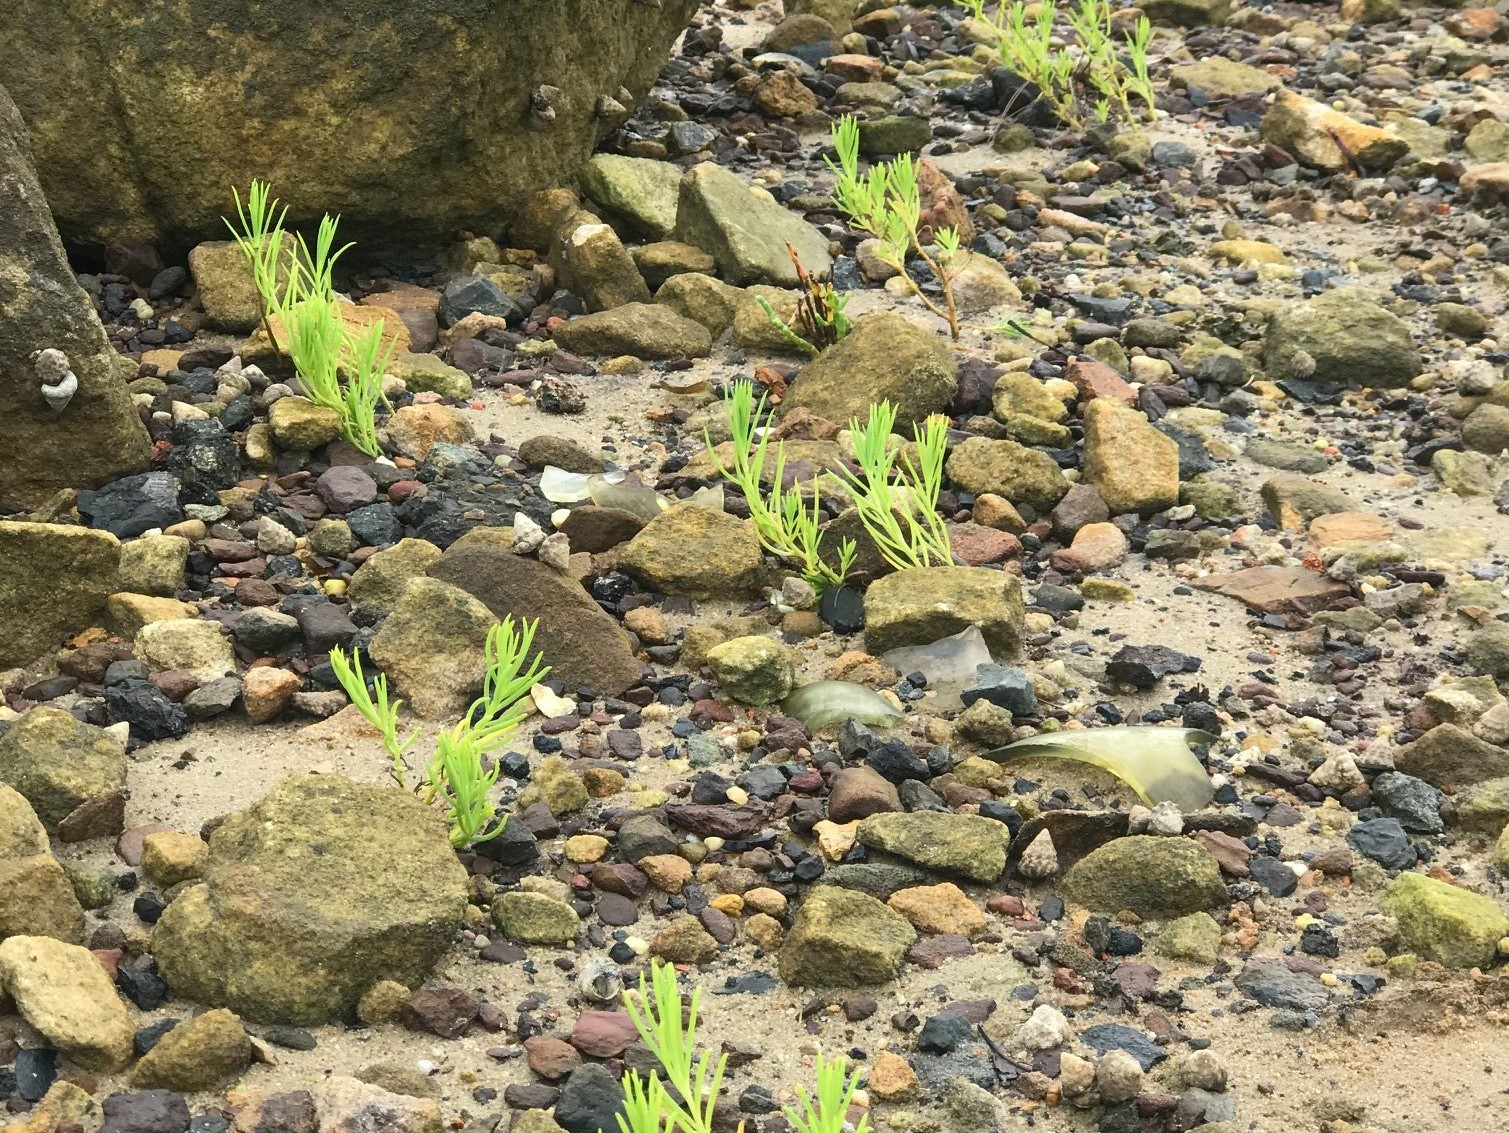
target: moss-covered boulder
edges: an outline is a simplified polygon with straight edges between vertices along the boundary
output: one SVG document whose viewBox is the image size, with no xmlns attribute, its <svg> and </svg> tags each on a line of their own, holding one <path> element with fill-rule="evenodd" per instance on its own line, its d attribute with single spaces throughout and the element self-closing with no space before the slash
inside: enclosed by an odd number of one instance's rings
<svg viewBox="0 0 1509 1133">
<path fill-rule="evenodd" d="M 1402 873 L 1392 882 L 1381 900 L 1381 909 L 1398 920 L 1400 943 L 1423 958 L 1433 960 L 1452 968 L 1486 967 L 1494 962 L 1499 940 L 1509 935 L 1509 920 L 1502 909 L 1489 897 L 1416 873 Z"/>
<path fill-rule="evenodd" d="M 1262 362 L 1271 379 L 1302 378 L 1324 385 L 1402 386 L 1421 373 L 1422 361 L 1407 324 L 1377 303 L 1366 289 L 1341 288 L 1283 307 L 1270 318 L 1263 341 Z"/>
<path fill-rule="evenodd" d="M 946 472 L 955 484 L 977 495 L 991 493 L 1014 503 L 1024 503 L 1044 513 L 1057 504 L 1069 490 L 1070 484 L 1055 461 L 1045 453 L 1011 440 L 980 437 L 970 437 L 955 447 L 947 459 Z"/>
<path fill-rule="evenodd" d="M 324 210 L 339 214 L 347 238 L 451 237 L 457 229 L 497 232 L 530 192 L 572 182 L 599 139 L 623 120 L 655 76 L 697 5 L 694 0 L 626 4 L 613 0 L 574 0 L 545 4 L 516 0 L 347 0 L 314 6 L 299 0 L 270 0 L 255 7 L 227 3 L 128 5 L 115 0 L 16 0 L 0 30 L 0 66 L 32 133 L 40 176 L 65 237 L 96 241 L 223 237 L 229 185 L 244 185 L 251 171 L 269 180 L 291 206 L 290 222 L 315 221 Z M 90 27 L 112 28 L 108 43 L 80 31 Z"/>
<path fill-rule="evenodd" d="M 706 357 L 711 351 L 711 335 L 704 325 L 679 313 L 669 305 L 641 302 L 630 302 L 574 319 L 557 328 L 553 338 L 558 345 L 575 353 L 593 356 L 631 355 L 643 359 L 669 359 L 685 357 Z"/>
<path fill-rule="evenodd" d="M 82 941 L 84 922 L 83 909 L 62 866 L 51 856 L 47 834 L 27 800 L 12 788 L 0 784 L 0 939 L 18 935 L 51 937 L 73 943 Z"/>
<path fill-rule="evenodd" d="M 481 689 L 486 668 L 485 645 L 488 633 L 497 620 L 484 605 L 460 588 L 437 579 L 421 576 L 410 580 L 396 606 L 383 623 L 368 649 L 373 662 L 390 678 L 397 692 L 417 715 L 429 719 L 459 716 Z"/>
<path fill-rule="evenodd" d="M 0 637 L 0 669 L 22 666 L 57 648 L 67 637 L 91 625 L 103 611 L 110 595 L 119 589 L 121 545 L 114 535 L 81 527 L 16 521 L 0 521 L 0 625 L 6 630 Z M 0 386 L 0 406 L 6 395 Z M 0 411 L 0 432 L 5 428 Z"/>
<path fill-rule="evenodd" d="M 753 593 L 762 559 L 759 543 L 749 526 L 732 515 L 694 504 L 681 504 L 661 513 L 625 546 L 620 557 L 621 567 L 643 585 L 668 594 L 683 594 L 695 598 L 748 596 Z"/>
<path fill-rule="evenodd" d="M 866 649 L 876 655 L 901 646 L 925 645 L 977 625 L 994 657 L 1002 661 L 1020 655 L 1024 634 L 1024 610 L 1019 577 L 1007 572 L 968 567 L 932 567 L 901 570 L 873 582 L 864 599 Z"/>
<path fill-rule="evenodd" d="M 407 538 L 371 555 L 351 577 L 347 594 L 353 604 L 372 607 L 386 614 L 397 604 L 410 579 L 422 576 L 442 555 L 441 549 L 424 539 Z"/>
<path fill-rule="evenodd" d="M 4 87 L 0 87 L 0 501 L 34 505 L 64 487 L 94 487 L 149 466 L 149 438 L 122 379 L 122 362 L 129 374 L 134 368 L 113 349 L 91 303 L 73 275 L 57 232 L 33 164 L 31 144 L 46 140 L 31 136 Z M 0 59 L 6 58 L 6 42 L 16 45 L 36 70 L 50 71 L 59 68 L 54 50 L 38 51 L 39 43 L 60 44 L 58 11 L 40 3 L 35 8 L 43 23 L 31 34 L 15 26 L 16 10 L 8 5 L 0 36 Z M 47 349 L 62 351 L 78 385 L 66 407 L 56 411 L 43 396 L 32 354 Z M 19 76 L 9 64 L 0 71 L 13 84 Z M 10 665 L 0 646 L 0 669 Z M 61 375 L 48 374 L 47 381 L 55 386 Z M 97 100 L 81 95 L 87 105 Z"/>
<path fill-rule="evenodd" d="M 863 820 L 858 831 L 859 842 L 870 848 L 883 851 L 930 869 L 982 883 L 994 881 L 1003 872 L 1009 832 L 1003 823 L 977 815 L 930 811 L 878 813 Z"/>
<path fill-rule="evenodd" d="M 360 784 L 332 775 L 288 779 L 255 805 L 231 815 L 213 835 L 203 881 L 174 899 L 156 926 L 151 944 L 162 975 L 177 996 L 228 1008 L 253 1021 L 302 1025 L 352 1018 L 362 993 L 385 978 L 418 988 L 459 928 L 466 899 L 466 874 L 455 858 L 440 811 L 391 786 Z"/>
<path fill-rule="evenodd" d="M 906 953 L 918 936 L 906 919 L 875 898 L 856 891 L 830 886 L 819 886 L 808 892 L 778 957 L 780 976 L 789 984 L 800 986 L 851 987 L 885 983 L 897 977 Z"/>
<path fill-rule="evenodd" d="M 1179 497 L 1179 455 L 1177 442 L 1154 428 L 1140 411 L 1105 398 L 1092 401 L 1084 410 L 1085 436 L 1084 480 L 1102 497 L 1112 514 L 1138 513 L 1149 514 L 1175 506 Z"/>
<path fill-rule="evenodd" d="M 1146 919 L 1173 919 L 1220 906 L 1227 898 L 1218 862 L 1205 849 L 1189 839 L 1140 836 L 1119 838 L 1092 852 L 1073 866 L 1064 878 L 1064 892 L 1070 899 L 1097 912 L 1111 914 L 1127 909 Z"/>
<path fill-rule="evenodd" d="M 641 664 L 635 659 L 629 637 L 617 620 L 602 610 L 579 582 L 537 561 L 496 546 L 454 544 L 428 568 L 429 575 L 467 591 L 499 619 L 511 615 L 518 619 L 539 620 L 534 645 L 551 669 L 551 677 L 563 680 L 570 689 L 588 688 L 602 696 L 618 696 L 641 679 Z M 360 576 L 380 555 L 374 556 L 353 579 L 353 591 Z"/>
<path fill-rule="evenodd" d="M 133 1068 L 130 1085 L 139 1090 L 172 1090 L 182 1092 L 206 1091 L 236 1079 L 253 1059 L 253 1045 L 239 1018 L 231 1011 L 222 1008 L 205 1012 L 177 1025 L 157 1042 Z"/>
<path fill-rule="evenodd" d="M 29 802 L 46 828 L 51 830 L 79 806 L 125 785 L 126 757 L 121 743 L 101 729 L 84 723 L 62 709 L 43 706 L 32 709 L 0 737 L 0 783 L 8 784 Z"/>
<path fill-rule="evenodd" d="M 609 154 L 593 155 L 583 168 L 582 181 L 585 194 L 608 215 L 627 226 L 630 234 L 659 241 L 670 235 L 676 226 L 681 169 L 669 162 Z"/>
<path fill-rule="evenodd" d="M 955 395 L 957 380 L 952 352 L 944 341 L 899 314 L 885 313 L 860 318 L 846 337 L 804 366 L 781 406 L 782 413 L 801 409 L 846 427 L 851 418 L 865 419 L 871 406 L 887 399 L 896 409 L 896 429 L 909 438 L 912 427 L 949 406 Z"/>
<path fill-rule="evenodd" d="M 714 257 L 723 278 L 733 284 L 769 283 L 779 286 L 796 286 L 799 281 L 786 247 L 791 244 L 805 268 L 819 279 L 828 276 L 832 266 L 827 240 L 816 228 L 763 192 L 758 192 L 732 172 L 712 162 L 702 162 L 686 172 L 679 184 L 675 239 L 705 250 Z"/>
<path fill-rule="evenodd" d="M 707 660 L 725 695 L 734 700 L 750 705 L 767 705 L 783 699 L 792 691 L 795 675 L 791 656 L 783 644 L 767 636 L 745 636 L 733 639 L 708 651 Z"/>
<path fill-rule="evenodd" d="M 491 911 L 495 923 L 506 939 L 527 944 L 550 944 L 567 945 L 574 941 L 580 926 L 580 919 L 571 906 L 564 901 L 544 894 L 529 892 L 510 892 L 501 894 L 495 899 Z"/>
<path fill-rule="evenodd" d="M 9 995 L 20 1015 L 46 1039 L 46 1043 L 87 1070 L 118 1071 L 129 1062 L 133 1049 L 133 1027 L 129 1013 L 99 959 L 83 947 L 39 936 L 14 936 L 0 944 L 0 995 Z"/>
</svg>

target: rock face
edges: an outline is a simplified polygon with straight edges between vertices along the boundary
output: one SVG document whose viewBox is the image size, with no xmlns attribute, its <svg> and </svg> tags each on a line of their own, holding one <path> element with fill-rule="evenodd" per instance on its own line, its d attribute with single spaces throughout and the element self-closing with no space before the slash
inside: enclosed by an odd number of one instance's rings
<svg viewBox="0 0 1509 1133">
<path fill-rule="evenodd" d="M 122 744 L 101 729 L 82 722 L 61 709 L 40 706 L 27 713 L 0 738 L 0 781 L 11 786 L 29 801 L 45 827 L 52 829 L 78 807 L 125 784 L 126 758 Z"/>
<path fill-rule="evenodd" d="M 85 1069 L 116 1072 L 132 1058 L 133 1028 L 126 1008 L 100 961 L 85 948 L 43 937 L 15 936 L 0 944 L 0 992 L 13 999 L 20 1014 L 47 1039 L 51 1045 Z"/>
<path fill-rule="evenodd" d="M 805 366 L 782 405 L 783 413 L 801 408 L 846 428 L 851 418 L 865 418 L 871 405 L 887 399 L 897 408 L 896 427 L 904 436 L 931 414 L 948 408 L 956 389 L 955 367 L 951 351 L 944 342 L 899 314 L 885 313 L 859 319 L 846 337 Z"/>
<path fill-rule="evenodd" d="M 448 238 L 457 228 L 497 231 L 530 191 L 570 183 L 600 137 L 620 121 L 598 109 L 605 95 L 630 107 L 657 74 L 672 43 L 697 7 L 695 0 L 627 4 L 590 0 L 541 5 L 509 0 L 394 0 L 312 7 L 298 0 L 272 0 L 253 10 L 233 5 L 123 5 L 114 0 L 23 1 L 9 6 L 0 37 L 0 64 L 33 135 L 40 178 L 65 236 L 86 240 L 223 239 L 229 185 L 242 186 L 253 169 L 291 205 L 290 223 L 312 221 L 325 211 L 342 215 L 342 237 L 356 239 L 385 230 Z M 83 34 L 59 36 L 59 28 L 114 27 L 108 47 Z"/>
<path fill-rule="evenodd" d="M 872 896 L 832 886 L 819 886 L 808 892 L 779 956 L 780 975 L 787 983 L 800 986 L 849 987 L 883 983 L 895 978 L 908 948 L 915 942 L 917 933 L 903 917 Z"/>
<path fill-rule="evenodd" d="M 551 667 L 551 676 L 565 681 L 568 688 L 589 688 L 600 695 L 618 696 L 640 680 L 640 666 L 633 656 L 628 636 L 612 617 L 603 611 L 578 582 L 536 561 L 493 546 L 473 545 L 452 547 L 429 568 L 431 576 L 467 591 L 500 619 L 510 613 L 516 618 L 540 619 L 534 644 Z"/>
<path fill-rule="evenodd" d="M 1002 661 L 1017 656 L 1022 648 L 1024 611 L 1019 578 L 1007 572 L 968 567 L 935 568 L 900 570 L 873 583 L 865 595 L 866 649 L 875 656 L 902 646 L 928 644 L 960 632 L 972 625 L 978 626 L 993 656 Z"/>
<path fill-rule="evenodd" d="M 147 434 L 117 369 L 119 361 L 89 300 L 74 279 L 32 163 L 26 127 L 5 89 L 0 87 L 0 497 L 23 505 L 39 502 L 63 487 L 93 487 L 147 467 L 151 453 Z M 43 397 L 31 356 L 44 348 L 63 351 L 77 380 L 78 389 L 64 409 L 56 412 Z M 7 30 L 0 32 L 0 58 L 8 42 L 40 64 L 28 32 L 14 27 L 14 11 L 7 10 Z M 39 3 L 36 11 L 47 27 L 55 30 L 56 10 Z M 1 72 L 11 81 L 18 75 L 9 67 Z"/>
<path fill-rule="evenodd" d="M 1406 323 L 1377 304 L 1364 289 L 1340 288 L 1282 309 L 1271 318 L 1264 336 L 1262 362 L 1271 379 L 1304 378 L 1326 385 L 1357 384 L 1376 387 L 1402 387 L 1422 371 L 1421 359 Z"/>
<path fill-rule="evenodd" d="M 66 636 L 88 627 L 101 613 L 110 594 L 119 589 L 120 543 L 111 533 L 72 526 L 0 520 L 0 624 L 7 628 L 0 642 L 0 669 L 25 665 L 62 644 Z M 54 569 L 59 562 L 69 564 L 67 572 Z M 4 409 L 5 391 L 0 386 L 0 409 Z M 4 356 L 0 353 L 0 373 L 6 373 Z M 0 412 L 0 434 L 5 430 L 4 412 Z"/>
<path fill-rule="evenodd" d="M 229 1008 L 253 1021 L 305 1025 L 353 1017 L 358 1000 L 371 984 L 386 978 L 417 988 L 450 944 L 465 909 L 466 877 L 451 848 L 439 811 L 390 786 L 357 784 L 340 777 L 290 778 L 249 809 L 231 815 L 212 837 L 204 879 L 174 900 L 156 926 L 151 944 L 164 979 L 180 997 Z"/>
</svg>

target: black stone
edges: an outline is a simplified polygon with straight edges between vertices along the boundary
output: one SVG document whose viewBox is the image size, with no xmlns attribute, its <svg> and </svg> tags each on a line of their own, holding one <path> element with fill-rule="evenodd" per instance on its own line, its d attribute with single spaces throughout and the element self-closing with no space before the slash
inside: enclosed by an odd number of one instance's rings
<svg viewBox="0 0 1509 1133">
<path fill-rule="evenodd" d="M 1249 862 L 1250 876 L 1270 894 L 1277 897 L 1286 897 L 1293 893 L 1298 884 L 1298 876 L 1286 865 L 1274 858 L 1265 856 L 1257 856 Z"/>
<path fill-rule="evenodd" d="M 496 281 L 481 274 L 454 280 L 445 287 L 438 312 L 439 323 L 448 328 L 468 314 L 476 312 L 508 319 L 520 319 L 523 313 L 518 305 Z"/>
<path fill-rule="evenodd" d="M 154 686 L 144 681 L 132 681 L 106 689 L 106 712 L 111 722 L 128 721 L 133 737 L 144 740 L 158 740 L 182 737 L 188 733 L 191 725 L 187 713 Z"/>
<path fill-rule="evenodd" d="M 159 1043 L 161 1039 L 178 1025 L 179 1019 L 164 1019 L 142 1027 L 136 1030 L 133 1037 L 133 1047 L 138 1057 L 145 1055 Z"/>
<path fill-rule="evenodd" d="M 160 1007 L 168 998 L 168 988 L 164 980 L 154 972 L 127 965 L 119 968 L 116 980 L 117 986 L 123 996 L 143 1011 L 153 1011 Z"/>
<path fill-rule="evenodd" d="M 1347 842 L 1360 853 L 1390 870 L 1405 870 L 1414 865 L 1418 856 L 1400 822 L 1393 818 L 1378 818 L 1355 824 L 1347 834 Z"/>
<path fill-rule="evenodd" d="M 95 491 L 80 491 L 77 508 L 92 528 L 107 530 L 123 539 L 138 536 L 151 529 L 166 527 L 181 521 L 185 516 L 179 503 L 180 483 L 176 477 L 166 472 L 155 472 L 126 477 L 112 482 Z"/>
<path fill-rule="evenodd" d="M 57 1077 L 58 1065 L 58 1056 L 56 1051 L 46 1048 L 29 1048 L 18 1051 L 14 1064 L 17 1095 L 27 1102 L 38 1102 L 43 1098 Z"/>
<path fill-rule="evenodd" d="M 624 1092 L 617 1078 L 603 1066 L 596 1064 L 584 1064 L 572 1071 L 563 1084 L 554 1112 L 554 1120 L 569 1133 L 591 1133 L 618 1128 L 617 1115 L 623 1112 Z"/>
<path fill-rule="evenodd" d="M 860 633 L 865 627 L 863 599 L 857 592 L 846 586 L 825 588 L 819 604 L 819 616 L 834 632 L 843 635 Z"/>
<path fill-rule="evenodd" d="M 916 1039 L 916 1049 L 926 1053 L 941 1054 L 949 1053 L 974 1040 L 974 1028 L 964 1016 L 951 1012 L 944 1012 L 932 1016 L 924 1023 Z"/>
</svg>

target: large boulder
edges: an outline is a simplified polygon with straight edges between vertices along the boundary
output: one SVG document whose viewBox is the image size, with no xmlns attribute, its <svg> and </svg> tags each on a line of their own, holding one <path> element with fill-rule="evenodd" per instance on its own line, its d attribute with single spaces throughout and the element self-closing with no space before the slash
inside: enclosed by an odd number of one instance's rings
<svg viewBox="0 0 1509 1133">
<path fill-rule="evenodd" d="M 1227 898 L 1218 863 L 1211 854 L 1193 840 L 1139 835 L 1117 839 L 1097 849 L 1073 866 L 1064 879 L 1064 893 L 1073 901 L 1099 913 L 1112 914 L 1127 909 L 1146 919 L 1171 920 L 1220 906 Z"/>
<path fill-rule="evenodd" d="M 372 660 L 392 680 L 396 691 L 416 715 L 427 719 L 460 716 L 481 689 L 486 666 L 485 645 L 490 629 L 498 621 L 484 605 L 465 591 L 440 580 L 422 576 L 411 579 L 391 614 L 386 618 L 368 649 Z"/>
<path fill-rule="evenodd" d="M 228 1007 L 254 1022 L 306 1025 L 353 1017 L 359 998 L 374 982 L 387 979 L 418 988 L 451 942 L 466 904 L 466 874 L 455 858 L 440 811 L 393 787 L 357 783 L 335 776 L 290 778 L 249 809 L 232 814 L 213 835 L 203 881 L 174 899 L 156 926 L 151 944 L 161 972 L 175 994 L 198 1002 Z"/>
<path fill-rule="evenodd" d="M 64 870 L 50 852 L 47 834 L 27 800 L 11 788 L 0 784 L 0 939 L 16 936 L 44 936 L 79 944 L 83 938 L 84 912 Z"/>
<path fill-rule="evenodd" d="M 551 667 L 551 676 L 564 682 L 569 689 L 588 688 L 600 695 L 616 697 L 641 680 L 641 669 L 633 654 L 629 637 L 613 617 L 604 612 L 577 581 L 531 558 L 521 557 L 501 547 L 475 544 L 450 547 L 428 570 L 431 576 L 468 592 L 501 620 L 504 616 L 539 620 L 534 645 Z"/>
<path fill-rule="evenodd" d="M 22 666 L 59 647 L 68 636 L 90 626 L 104 610 L 108 597 L 119 589 L 120 542 L 112 534 L 83 527 L 0 520 L 0 625 L 6 628 L 0 639 L 0 669 Z M 0 433 L 6 426 L 0 412 Z M 4 373 L 4 360 L 0 357 L 0 373 Z"/>
<path fill-rule="evenodd" d="M 933 567 L 902 570 L 874 582 L 867 591 L 864 604 L 866 649 L 875 656 L 902 646 L 927 645 L 973 626 L 978 626 L 991 653 L 998 661 L 1019 656 L 1024 638 L 1024 609 L 1019 578 L 1009 572 L 969 567 Z"/>
<path fill-rule="evenodd" d="M 113 349 L 90 302 L 72 274 L 35 170 L 25 125 L 4 88 L 0 86 L 0 499 L 30 505 L 65 487 L 93 487 L 149 466 L 149 439 L 120 375 L 123 360 Z M 63 352 L 77 380 L 77 390 L 64 409 L 55 410 L 44 397 L 31 355 L 47 348 Z M 57 66 L 34 48 L 38 42 L 58 43 L 56 13 L 40 3 L 35 7 L 45 20 L 44 39 L 14 38 L 14 12 L 8 8 L 0 38 L 0 59 L 6 55 L 5 43 L 13 43 L 42 70 Z M 14 80 L 16 72 L 8 67 L 2 72 Z M 0 657 L 0 669 L 11 664 Z"/>
<path fill-rule="evenodd" d="M 796 286 L 799 281 L 786 247 L 791 244 L 805 268 L 815 277 L 825 278 L 833 268 L 827 241 L 817 229 L 767 195 L 759 195 L 736 175 L 713 162 L 704 162 L 691 168 L 680 181 L 675 238 L 712 254 L 725 281 L 735 284 L 769 283 L 779 286 Z"/>
<path fill-rule="evenodd" d="M 45 1038 L 50 1045 L 86 1069 L 98 1071 L 118 1071 L 128 1063 L 133 1053 L 133 1025 L 126 1007 L 100 960 L 84 947 L 38 936 L 13 936 L 0 945 L 0 997 L 9 994 L 21 1016 Z"/>
<path fill-rule="evenodd" d="M 895 427 L 905 436 L 930 415 L 945 410 L 955 397 L 957 382 L 952 351 L 940 338 L 898 314 L 883 313 L 859 319 L 846 337 L 804 366 L 782 405 L 782 413 L 802 409 L 846 427 L 851 418 L 866 419 L 871 405 L 888 399 L 897 410 Z"/>
<path fill-rule="evenodd" d="M 1422 371 L 1421 357 L 1406 323 L 1378 304 L 1364 288 L 1341 288 L 1283 307 L 1271 317 L 1263 340 L 1262 363 L 1271 379 L 1300 378 L 1331 386 L 1353 384 L 1391 388 L 1405 385 Z"/>
<path fill-rule="evenodd" d="M 114 0 L 16 0 L 0 29 L 0 67 L 34 136 L 38 171 L 64 235 L 88 241 L 224 238 L 229 185 L 243 185 L 252 173 L 269 180 L 291 207 L 290 223 L 308 222 L 326 211 L 341 214 L 343 237 L 451 237 L 458 228 L 496 232 L 530 192 L 571 182 L 601 136 L 616 126 L 658 73 L 673 42 L 697 7 L 696 0 L 625 4 L 614 0 L 574 0 L 545 4 L 511 0 L 370 0 L 361 4 L 311 5 L 301 0 L 268 0 L 254 8 L 235 4 L 130 5 Z M 110 27 L 108 43 L 86 29 Z"/>
<path fill-rule="evenodd" d="M 0 782 L 10 785 L 29 802 L 46 828 L 52 830 L 79 806 L 125 786 L 126 758 L 123 746 L 104 730 L 82 722 L 62 709 L 44 706 L 32 709 L 0 737 Z"/>
<path fill-rule="evenodd" d="M 734 516 L 695 504 L 683 503 L 659 514 L 621 550 L 620 566 L 644 586 L 668 594 L 679 594 L 696 598 L 748 596 L 755 591 L 762 559 L 759 543 L 751 527 Z"/>
<path fill-rule="evenodd" d="M 908 948 L 915 942 L 917 934 L 913 927 L 900 915 L 875 898 L 856 891 L 830 886 L 818 886 L 808 893 L 778 958 L 781 977 L 789 984 L 803 986 L 853 987 L 888 982 L 897 976 Z"/>
</svg>

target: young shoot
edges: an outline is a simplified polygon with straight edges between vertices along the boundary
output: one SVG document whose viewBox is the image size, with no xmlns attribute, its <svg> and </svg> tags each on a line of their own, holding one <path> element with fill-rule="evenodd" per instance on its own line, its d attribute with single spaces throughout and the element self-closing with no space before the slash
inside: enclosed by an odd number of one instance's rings
<svg viewBox="0 0 1509 1133">
<path fill-rule="evenodd" d="M 354 650 L 349 655 L 337 645 L 329 654 L 330 664 L 341 687 L 361 715 L 381 734 L 384 746 L 392 760 L 392 775 L 400 788 L 407 789 L 404 757 L 419 735 L 417 728 L 401 741 L 398 736 L 398 710 L 404 701 L 400 699 L 390 700 L 386 675 L 380 673 L 372 680 L 370 691 L 363 673 L 359 655 Z"/>
<path fill-rule="evenodd" d="M 654 962 L 649 981 L 641 976 L 637 997 L 625 990 L 624 1006 L 642 1041 L 655 1057 L 677 1098 L 662 1090 L 660 1107 L 668 1125 L 686 1133 L 713 1133 L 713 1113 L 726 1067 L 727 1055 L 721 1055 L 714 1061 L 708 1052 L 696 1056 L 696 1029 L 702 989 L 694 989 L 685 1021 L 676 973 L 672 965 Z M 653 1126 L 624 1131 L 628 1133 L 649 1133 Z M 652 1074 L 646 1092 L 655 1090 L 656 1076 Z"/>
<path fill-rule="evenodd" d="M 848 1112 L 858 1088 L 860 1074 L 847 1075 L 844 1056 L 836 1055 L 831 1059 L 823 1059 L 820 1054 L 816 1081 L 817 1093 L 815 1105 L 801 1085 L 795 1086 L 800 1106 L 787 1108 L 783 1112 L 797 1133 L 844 1133 Z M 854 1128 L 854 1133 L 868 1133 L 868 1115 L 863 1115 Z"/>
<path fill-rule="evenodd" d="M 934 231 L 932 252 L 920 239 L 921 203 L 916 164 L 909 153 L 900 155 L 888 163 L 877 163 L 861 174 L 859 167 L 859 125 L 853 115 L 844 115 L 832 128 L 832 142 L 838 160 L 825 159 L 835 178 L 833 200 L 854 227 L 878 240 L 880 258 L 895 269 L 926 308 L 947 321 L 952 339 L 960 338 L 959 316 L 953 293 L 954 263 L 959 250 L 958 233 L 953 228 Z M 915 250 L 942 289 L 943 305 L 929 298 L 907 272 L 907 258 Z"/>
<path fill-rule="evenodd" d="M 487 795 L 499 776 L 500 765 L 495 762 L 485 770 L 476 735 L 464 720 L 454 728 L 438 736 L 434 758 L 427 771 L 427 785 L 431 795 L 445 806 L 450 841 L 453 847 L 462 848 L 491 840 L 502 832 L 506 819 L 498 820 L 496 804 Z"/>
<path fill-rule="evenodd" d="M 851 419 L 850 426 L 859 474 L 847 473 L 861 521 L 886 561 L 898 569 L 952 564 L 952 554 L 946 526 L 937 509 L 947 445 L 947 422 L 940 416 L 929 417 L 921 429 L 914 430 L 916 458 L 898 458 L 901 449 L 893 444 L 892 432 L 897 410 L 888 400 L 871 407 L 867 421 Z M 899 471 L 899 485 L 891 478 Z"/>
<path fill-rule="evenodd" d="M 769 437 L 756 427 L 767 407 L 763 394 L 756 404 L 752 386 L 745 381 L 731 384 L 724 396 L 724 411 L 732 441 L 731 464 L 724 464 L 707 434 L 703 437 L 717 474 L 737 485 L 746 499 L 757 538 L 767 553 L 796 563 L 804 578 L 817 590 L 844 583 L 858 550 L 852 540 L 845 539 L 839 546 L 837 567 L 830 565 L 821 555 L 822 538 L 819 481 L 815 475 L 810 485 L 810 504 L 804 499 L 800 488 L 785 488 L 785 447 L 777 441 L 772 458 L 772 486 L 767 494 L 761 482 L 769 446 Z"/>
</svg>

